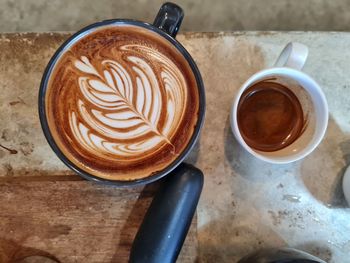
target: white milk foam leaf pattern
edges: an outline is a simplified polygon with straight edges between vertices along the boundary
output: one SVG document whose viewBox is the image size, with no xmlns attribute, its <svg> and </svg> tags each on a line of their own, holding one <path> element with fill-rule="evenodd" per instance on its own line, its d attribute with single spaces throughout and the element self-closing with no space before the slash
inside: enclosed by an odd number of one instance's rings
<svg viewBox="0 0 350 263">
<path fill-rule="evenodd" d="M 128 72 L 118 61 L 108 60 L 103 61 L 103 75 L 96 70 L 87 57 L 82 57 L 73 64 L 83 73 L 79 80 L 79 89 L 84 96 L 83 100 L 77 100 L 79 112 L 70 112 L 70 124 L 73 134 L 86 149 L 97 155 L 107 153 L 106 158 L 114 158 L 119 155 L 131 157 L 153 148 L 163 141 L 171 145 L 170 138 L 173 123 L 177 124 L 182 115 L 184 106 L 186 102 L 186 93 L 182 92 L 186 84 L 184 79 L 174 63 L 162 54 L 158 54 L 150 48 L 136 45 L 125 45 L 119 49 L 147 53 L 164 66 L 160 76 L 165 85 L 166 93 L 167 116 L 164 126 L 159 129 L 158 124 L 162 109 L 162 98 L 157 78 L 155 73 L 146 61 L 136 56 L 128 56 L 127 60 L 134 64 L 131 68 L 135 73 L 136 81 L 135 87 Z M 91 128 L 91 130 L 78 121 L 76 117 L 78 113 Z M 84 100 L 93 104 L 96 108 L 89 111 Z M 153 137 L 142 139 L 142 136 L 150 132 Z M 137 139 L 132 143 L 128 143 L 122 139 Z M 113 139 L 121 139 L 119 143 L 113 142 Z M 104 138 L 97 135 L 102 134 Z"/>
<path fill-rule="evenodd" d="M 127 180 L 145 177 L 167 166 L 183 151 L 191 137 L 198 117 L 199 99 L 196 81 L 192 71 L 180 52 L 155 33 L 150 33 L 145 29 L 128 26 L 119 26 L 98 30 L 74 44 L 58 61 L 51 78 L 47 99 L 50 103 L 46 105 L 50 129 L 58 146 L 73 163 L 82 169 L 94 175 L 110 179 Z"/>
</svg>

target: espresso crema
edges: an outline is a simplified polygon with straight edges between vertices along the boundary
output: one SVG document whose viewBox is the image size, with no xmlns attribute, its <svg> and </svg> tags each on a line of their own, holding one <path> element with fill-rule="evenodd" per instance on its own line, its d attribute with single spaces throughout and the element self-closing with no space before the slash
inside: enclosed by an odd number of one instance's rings
<svg viewBox="0 0 350 263">
<path fill-rule="evenodd" d="M 307 118 L 304 114 L 301 104 L 296 95 L 286 86 L 271 79 L 267 79 L 254 84 L 244 91 L 239 102 L 238 109 L 237 120 L 241 134 L 247 144 L 254 149 L 267 152 L 272 152 L 280 150 L 290 145 L 302 135 L 307 125 Z"/>
<path fill-rule="evenodd" d="M 188 144 L 194 132 L 197 123 L 199 107 L 199 96 L 196 79 L 186 59 L 171 43 L 156 33 L 138 26 L 122 25 L 110 25 L 99 28 L 78 40 L 67 48 L 55 63 L 48 83 L 45 100 L 45 109 L 50 131 L 55 142 L 62 153 L 76 166 L 86 172 L 98 177 L 114 180 L 134 180 L 149 176 L 167 167 L 181 154 Z"/>
</svg>

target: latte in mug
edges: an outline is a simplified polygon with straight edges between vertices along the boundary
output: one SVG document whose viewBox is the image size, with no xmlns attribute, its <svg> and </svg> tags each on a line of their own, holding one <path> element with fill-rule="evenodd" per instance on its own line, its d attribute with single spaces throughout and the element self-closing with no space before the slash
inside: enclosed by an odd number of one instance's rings
<svg viewBox="0 0 350 263">
<path fill-rule="evenodd" d="M 188 144 L 194 132 L 198 117 L 199 105 L 199 96 L 195 77 L 188 62 L 178 50 L 162 36 L 141 27 L 130 25 L 109 25 L 98 28 L 66 47 L 56 62 L 49 79 L 45 96 L 47 120 L 51 134 L 61 152 L 76 166 L 86 172 L 95 176 L 112 180 L 133 180 L 147 177 L 169 166 L 182 152 Z"/>
</svg>

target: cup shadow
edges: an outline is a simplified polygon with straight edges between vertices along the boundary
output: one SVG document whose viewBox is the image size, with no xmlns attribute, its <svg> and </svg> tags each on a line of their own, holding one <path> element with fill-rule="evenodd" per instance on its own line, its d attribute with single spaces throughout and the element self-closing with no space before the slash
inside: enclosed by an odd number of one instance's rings
<svg viewBox="0 0 350 263">
<path fill-rule="evenodd" d="M 144 187 L 136 201 L 127 218 L 124 225 L 123 225 L 119 234 L 119 231 L 114 235 L 119 236 L 119 242 L 116 246 L 115 254 L 113 256 L 111 262 L 119 262 L 123 258 L 129 258 L 129 252 L 137 232 L 140 226 L 152 200 L 154 195 L 159 187 L 161 182 L 154 182 L 156 183 L 149 184 Z"/>
<path fill-rule="evenodd" d="M 350 140 L 345 135 L 332 117 L 329 118 L 328 130 L 324 139 L 314 152 L 305 158 L 302 163 L 300 172 L 302 181 L 307 189 L 317 200 L 331 208 L 344 208 L 348 207 L 342 188 L 342 181 L 346 167 L 350 164 Z"/>
<path fill-rule="evenodd" d="M 200 153 L 200 144 L 201 136 L 200 136 L 197 141 L 194 145 L 191 151 L 189 152 L 184 161 L 187 163 L 194 165 L 196 164 Z"/>
<path fill-rule="evenodd" d="M 346 167 L 343 167 L 337 174 L 336 178 L 333 185 L 334 185 L 333 192 L 331 196 L 330 201 L 329 203 L 331 207 L 338 208 L 347 208 L 348 206 L 343 190 L 342 183 Z"/>
<path fill-rule="evenodd" d="M 287 164 L 272 164 L 261 160 L 255 157 L 245 150 L 240 144 L 233 134 L 231 130 L 229 115 L 226 120 L 224 132 L 225 148 L 225 157 L 234 173 L 239 175 L 250 181 L 263 182 L 270 179 L 276 178 L 287 171 L 292 170 L 295 165 L 293 163 Z"/>
<path fill-rule="evenodd" d="M 8 239 L 0 238 L 0 263 L 14 263 L 29 262 L 30 258 L 36 257 L 41 262 L 55 262 L 59 263 L 61 262 L 58 258 L 51 254 L 47 252 L 42 250 L 24 246 L 22 246 L 17 243 L 13 241 Z M 35 262 L 40 262 L 38 261 L 32 261 Z"/>
<path fill-rule="evenodd" d="M 199 260 L 202 263 L 211 263 L 213 262 L 228 263 L 236 262 L 243 257 L 255 251 L 266 248 L 279 247 L 287 245 L 281 236 L 268 226 L 262 225 L 252 228 L 247 222 L 251 219 L 243 217 L 241 222 L 237 222 L 237 219 L 228 216 L 215 221 L 210 222 L 210 224 L 204 226 L 205 235 L 201 237 L 202 241 Z M 222 236 L 223 238 L 218 240 L 215 238 L 210 237 L 212 236 Z M 222 225 L 230 226 L 224 229 Z M 236 224 L 232 224 L 234 219 Z"/>
<path fill-rule="evenodd" d="M 320 243 L 314 242 L 307 242 L 309 243 L 304 243 L 297 246 L 295 248 L 306 252 L 327 262 L 330 262 L 332 258 L 332 251 L 325 245 Z"/>
</svg>

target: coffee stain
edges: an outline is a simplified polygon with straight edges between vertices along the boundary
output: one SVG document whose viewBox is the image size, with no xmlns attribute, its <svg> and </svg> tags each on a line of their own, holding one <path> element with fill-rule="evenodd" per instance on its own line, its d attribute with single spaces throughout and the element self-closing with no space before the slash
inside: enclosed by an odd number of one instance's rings
<svg viewBox="0 0 350 263">
<path fill-rule="evenodd" d="M 4 129 L 2 132 L 1 138 L 6 141 L 8 141 L 10 138 L 10 130 L 8 129 Z"/>
<path fill-rule="evenodd" d="M 268 213 L 269 213 L 272 220 L 273 225 L 277 226 L 282 224 L 285 227 L 294 228 L 305 229 L 304 216 L 302 212 L 298 211 L 286 210 L 278 211 L 277 213 L 273 211 L 269 210 Z M 288 225 L 282 223 L 286 220 L 287 223 L 288 221 Z"/>
<path fill-rule="evenodd" d="M 6 150 L 11 154 L 16 154 L 19 152 L 17 150 L 13 149 L 11 149 L 0 144 L 0 147 Z"/>
<path fill-rule="evenodd" d="M 284 195 L 283 196 L 282 200 L 284 200 L 294 203 L 300 203 L 301 196 L 293 195 L 286 194 Z"/>
<path fill-rule="evenodd" d="M 7 163 L 3 165 L 3 166 L 5 170 L 5 176 L 9 176 L 10 177 L 14 175 L 14 171 L 12 166 L 10 165 L 12 164 Z"/>
<path fill-rule="evenodd" d="M 18 123 L 18 128 L 19 132 L 17 133 L 22 133 L 24 135 L 29 135 L 30 133 L 31 132 L 27 129 L 30 129 L 31 125 L 31 124 L 26 121 L 22 121 L 24 122 Z"/>
<path fill-rule="evenodd" d="M 46 232 L 45 235 L 47 238 L 52 239 L 56 238 L 63 235 L 69 235 L 72 229 L 71 227 L 67 225 L 59 224 L 60 225 L 56 225 L 48 227 Z"/>
<path fill-rule="evenodd" d="M 34 150 L 34 144 L 29 142 L 21 142 L 20 145 L 20 150 L 23 154 L 23 155 L 27 156 L 31 154 Z"/>
<path fill-rule="evenodd" d="M 269 210 L 268 212 L 272 220 L 273 225 L 277 226 L 281 224 L 284 219 L 286 219 L 287 215 L 289 214 L 288 211 L 284 210 L 283 211 L 279 211 L 276 213 L 273 211 Z"/>
<path fill-rule="evenodd" d="M 25 103 L 22 98 L 18 97 L 17 98 L 18 100 L 13 101 L 9 102 L 10 107 L 11 106 L 14 106 L 18 104 L 25 104 Z"/>
<path fill-rule="evenodd" d="M 283 188 L 284 186 L 281 182 L 278 186 L 277 184 L 277 188 Z"/>
<path fill-rule="evenodd" d="M 9 105 L 12 106 L 16 105 L 22 102 L 20 101 L 13 101 L 9 102 Z"/>
</svg>

